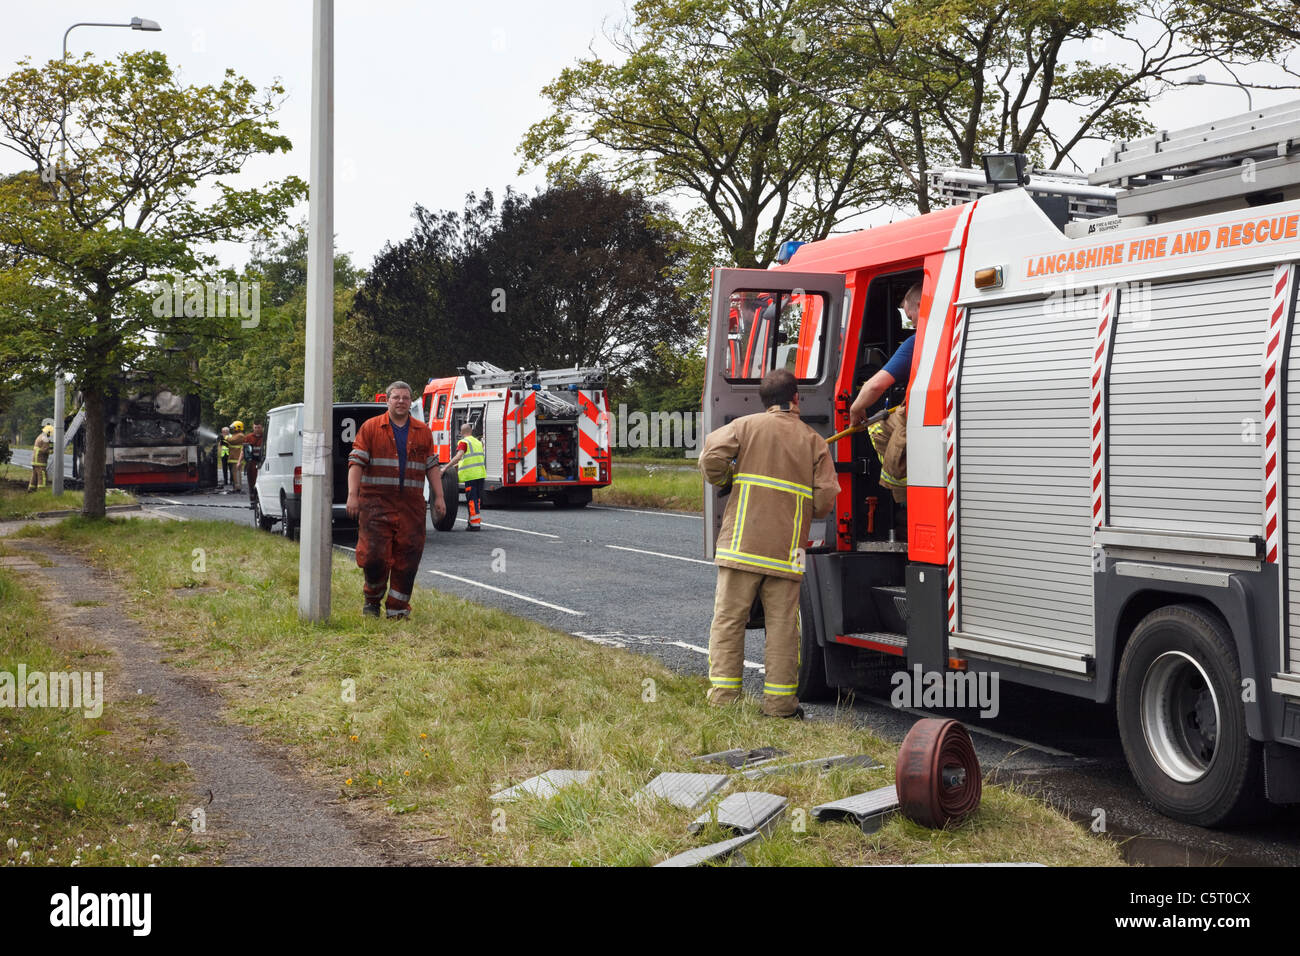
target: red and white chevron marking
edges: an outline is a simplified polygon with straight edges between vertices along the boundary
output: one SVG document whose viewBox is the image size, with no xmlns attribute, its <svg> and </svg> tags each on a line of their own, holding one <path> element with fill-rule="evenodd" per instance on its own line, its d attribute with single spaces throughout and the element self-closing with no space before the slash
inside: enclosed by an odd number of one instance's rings
<svg viewBox="0 0 1300 956">
<path fill-rule="evenodd" d="M 953 327 L 946 383 L 944 430 L 945 436 L 946 471 L 947 596 L 947 617 L 949 633 L 957 629 L 957 568 L 956 453 L 957 438 L 955 401 L 960 372 L 961 347 L 967 313 L 966 308 L 958 308 L 954 310 Z"/>
<path fill-rule="evenodd" d="M 1093 534 L 1103 524 L 1105 517 L 1104 511 L 1106 463 L 1104 459 L 1105 434 L 1104 429 L 1105 397 L 1105 369 L 1112 336 L 1116 290 L 1113 285 L 1100 290 L 1098 316 L 1091 380 L 1091 459 L 1092 519 Z"/>
<path fill-rule="evenodd" d="M 515 480 L 519 483 L 531 483 L 536 481 L 537 473 L 536 420 L 536 394 L 532 390 L 525 392 L 523 399 L 512 414 L 515 440 Z"/>
<path fill-rule="evenodd" d="M 1279 384 L 1282 349 L 1291 289 L 1292 264 L 1284 263 L 1275 268 L 1269 324 L 1263 358 L 1264 388 L 1264 433 L 1265 437 L 1264 458 L 1265 484 L 1264 517 L 1267 562 L 1277 564 L 1279 547 L 1280 508 L 1279 483 Z"/>
<path fill-rule="evenodd" d="M 592 397 L 598 393 L 594 390 L 578 390 L 578 395 L 581 412 L 578 419 L 579 435 L 578 455 L 580 468 L 589 468 L 597 465 L 597 461 L 605 449 L 605 444 L 608 439 L 608 425 L 603 429 L 604 439 L 602 442 L 601 408 Z"/>
</svg>

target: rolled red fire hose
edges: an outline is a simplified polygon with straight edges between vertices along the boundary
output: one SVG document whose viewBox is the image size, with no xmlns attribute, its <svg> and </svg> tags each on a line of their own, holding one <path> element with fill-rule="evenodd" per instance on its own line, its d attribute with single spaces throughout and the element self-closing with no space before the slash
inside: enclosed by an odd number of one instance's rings
<svg viewBox="0 0 1300 956">
<path fill-rule="evenodd" d="M 900 749 L 896 769 L 896 787 L 902 813 L 910 819 L 924 826 L 936 828 L 961 821 L 978 807 L 982 790 L 980 767 L 970 738 L 962 723 L 952 719 L 926 718 L 918 721 L 907 734 Z"/>
</svg>

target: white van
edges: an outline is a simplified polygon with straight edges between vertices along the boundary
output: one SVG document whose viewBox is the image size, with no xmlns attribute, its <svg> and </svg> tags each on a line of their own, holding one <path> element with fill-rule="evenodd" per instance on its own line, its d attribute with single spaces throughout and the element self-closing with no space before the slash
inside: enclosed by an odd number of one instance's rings
<svg viewBox="0 0 1300 956">
<path fill-rule="evenodd" d="M 297 539 L 301 520 L 302 424 L 304 408 L 303 402 L 273 408 L 267 415 L 263 460 L 257 477 L 253 499 L 253 521 L 256 526 L 269 531 L 278 523 L 280 532 L 287 537 Z M 332 511 L 334 524 L 342 526 L 355 526 L 355 520 L 346 515 L 348 459 L 356 433 L 364 422 L 387 411 L 385 402 L 334 403 L 331 442 L 333 465 Z M 425 482 L 425 498 L 430 495 Z M 420 411 L 413 407 L 412 416 Z"/>
</svg>

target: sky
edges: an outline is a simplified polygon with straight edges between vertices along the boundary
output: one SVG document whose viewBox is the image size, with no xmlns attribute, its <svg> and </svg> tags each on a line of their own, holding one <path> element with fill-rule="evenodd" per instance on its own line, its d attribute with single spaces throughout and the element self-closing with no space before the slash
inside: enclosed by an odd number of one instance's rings
<svg viewBox="0 0 1300 956">
<path fill-rule="evenodd" d="M 508 185 L 529 192 L 545 183 L 538 169 L 519 175 L 516 148 L 530 125 L 548 115 L 541 88 L 592 48 L 608 54 L 602 31 L 627 19 L 623 0 L 477 0 L 457 3 L 336 0 L 335 102 L 335 224 L 337 251 L 351 253 L 355 264 L 367 267 L 385 243 L 409 236 L 415 204 L 434 210 L 463 208 L 465 193 L 491 188 L 499 197 Z M 135 15 L 160 23 L 161 33 L 79 26 L 69 37 L 69 51 L 111 58 L 124 51 L 150 48 L 163 50 L 188 84 L 217 84 L 228 66 L 261 88 L 278 78 L 287 91 L 278 119 L 294 146 L 292 153 L 250 161 L 239 184 L 261 183 L 293 174 L 309 179 L 312 0 L 185 2 L 178 0 L 133 0 L 129 3 L 49 1 L 6 5 L 0 40 L 0 69 L 8 72 L 25 56 L 41 62 L 60 56 L 63 31 L 77 21 L 127 22 Z M 1199 87 L 1178 91 L 1153 105 L 1149 115 L 1157 126 L 1174 128 L 1245 110 L 1244 93 L 1234 89 Z M 232 246 L 218 249 L 223 263 L 243 266 L 249 250 Z M 1296 97 L 1293 93 L 1259 91 L 1253 96 L 1257 108 Z M 1106 148 L 1100 144 L 1080 150 L 1086 165 L 1095 164 Z M 16 158 L 0 154 L 0 173 L 18 169 Z M 305 203 L 292 218 L 306 219 Z"/>
</svg>

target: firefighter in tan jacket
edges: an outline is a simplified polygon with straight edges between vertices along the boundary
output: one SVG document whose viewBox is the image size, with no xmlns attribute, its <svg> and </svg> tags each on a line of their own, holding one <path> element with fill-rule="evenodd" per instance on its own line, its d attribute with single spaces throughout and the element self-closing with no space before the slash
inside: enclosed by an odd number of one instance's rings
<svg viewBox="0 0 1300 956">
<path fill-rule="evenodd" d="M 758 390 L 766 411 L 740 418 L 709 435 L 698 462 L 706 480 L 716 486 L 732 484 L 714 558 L 719 568 L 709 649 L 710 703 L 719 706 L 740 699 L 745 625 L 756 594 L 763 602 L 766 633 L 765 682 L 762 710 L 771 717 L 803 717 L 796 694 L 800 636 L 795 622 L 811 518 L 829 514 L 839 487 L 827 442 L 801 421 L 795 377 L 786 369 L 768 372 Z"/>
</svg>

